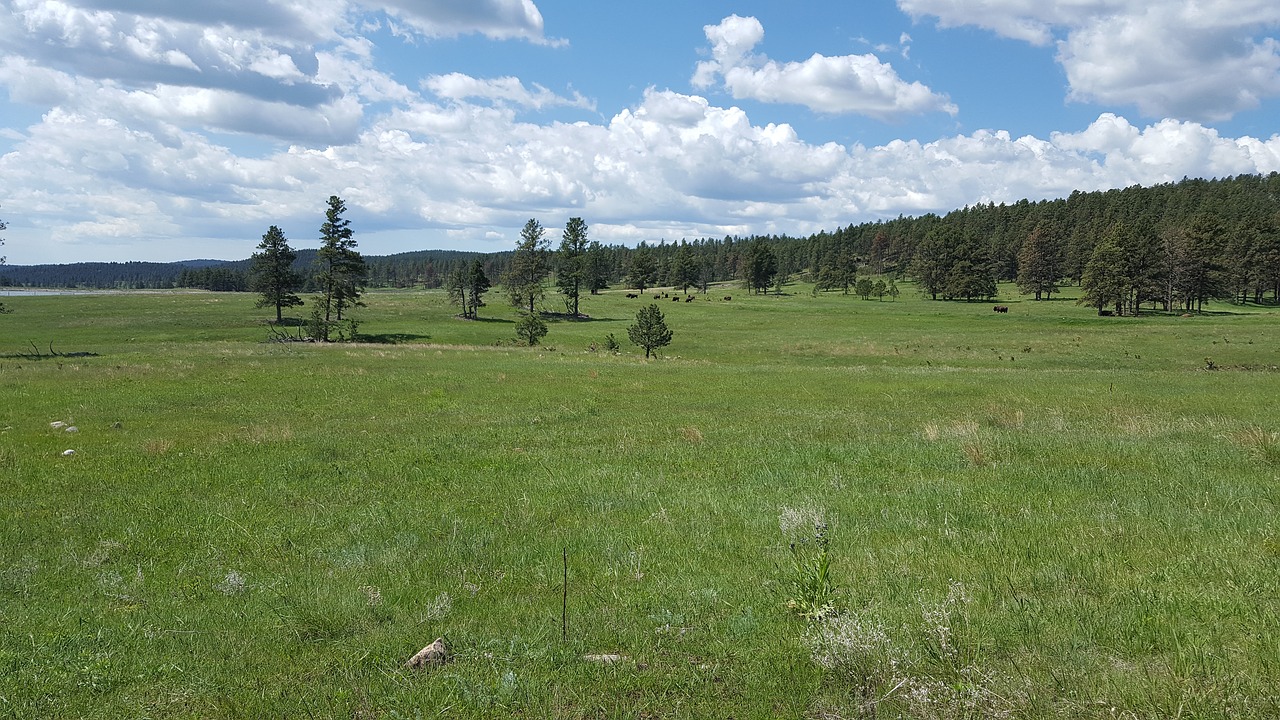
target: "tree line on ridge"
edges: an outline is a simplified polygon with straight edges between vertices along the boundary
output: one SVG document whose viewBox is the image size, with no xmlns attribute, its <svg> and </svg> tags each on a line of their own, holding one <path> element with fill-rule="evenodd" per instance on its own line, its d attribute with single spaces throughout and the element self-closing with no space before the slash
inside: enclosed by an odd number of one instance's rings
<svg viewBox="0 0 1280 720">
<path fill-rule="evenodd" d="M 791 280 L 808 281 L 816 290 L 875 295 L 878 281 L 885 293 L 896 280 L 912 280 L 927 297 L 939 300 L 975 300 L 993 297 L 997 282 L 1016 282 L 1020 291 L 1038 299 L 1051 298 L 1063 284 L 1081 285 L 1086 304 L 1117 314 L 1132 314 L 1149 307 L 1168 311 L 1197 310 L 1209 299 L 1246 303 L 1280 302 L 1280 175 L 1272 173 L 1090 192 L 1075 192 L 1063 199 L 969 206 L 943 215 L 931 214 L 856 224 L 803 237 L 776 235 L 647 242 L 630 247 L 587 241 L 585 222 L 578 217 L 581 240 L 547 253 L 549 273 L 574 283 L 565 302 L 612 287 L 644 289 L 661 286 L 704 291 L 713 283 L 737 281 L 757 293 Z M 206 262 L 197 267 L 152 263 L 106 263 L 2 268 L 0 284 L 38 286 L 123 287 L 199 287 L 232 290 L 249 289 L 250 260 L 227 263 Z M 456 251 L 425 251 L 365 259 L 366 286 L 447 288 L 451 277 L 479 270 L 487 280 L 518 277 L 523 233 L 516 250 L 487 254 Z M 302 275 L 301 292 L 317 292 L 317 276 L 309 271 L 319 250 L 297 250 L 293 269 Z M 476 306 L 461 307 L 465 316 Z"/>
</svg>

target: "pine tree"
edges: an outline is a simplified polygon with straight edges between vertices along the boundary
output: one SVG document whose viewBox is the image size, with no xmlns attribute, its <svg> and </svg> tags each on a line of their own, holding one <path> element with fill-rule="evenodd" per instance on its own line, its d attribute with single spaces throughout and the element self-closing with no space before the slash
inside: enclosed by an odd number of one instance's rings
<svg viewBox="0 0 1280 720">
<path fill-rule="evenodd" d="M 643 293 L 652 283 L 657 273 L 657 265 L 651 250 L 645 243 L 641 242 L 631 255 L 629 271 L 627 275 L 626 282 L 629 286 L 638 288 L 639 292 Z"/>
<path fill-rule="evenodd" d="M 1161 241 L 1156 233 L 1140 218 L 1137 222 L 1122 224 L 1117 230 L 1117 239 L 1125 257 L 1124 273 L 1129 285 L 1126 299 L 1126 303 L 1130 313 L 1137 317 L 1144 303 L 1162 296 L 1164 285 L 1163 275 L 1168 270 L 1163 262 Z"/>
<path fill-rule="evenodd" d="M 490 281 L 485 273 L 482 260 L 477 256 L 472 262 L 465 272 L 464 279 L 464 289 L 470 310 L 470 318 L 478 318 L 478 308 L 484 305 L 483 296 L 491 287 Z"/>
<path fill-rule="evenodd" d="M 988 271 L 981 263 L 968 259 L 964 259 L 956 261 L 952 267 L 945 286 L 944 299 L 961 299 L 969 301 L 994 297 L 997 291 L 995 282 Z"/>
<path fill-rule="evenodd" d="M 472 319 L 478 318 L 478 307 L 483 306 L 482 295 L 490 289 L 490 283 L 484 271 L 482 260 L 477 257 L 470 264 L 457 266 L 447 275 L 445 285 L 451 304 L 461 306 L 463 318 Z"/>
<path fill-rule="evenodd" d="M 535 312 L 535 303 L 546 295 L 544 284 L 550 272 L 549 241 L 544 238 L 545 230 L 536 219 L 529 219 L 523 228 L 509 269 L 503 281 L 510 301 L 514 307 L 525 309 L 531 314 Z"/>
<path fill-rule="evenodd" d="M 583 264 L 584 282 L 590 293 L 595 296 L 602 290 L 608 288 L 610 276 L 608 261 L 603 247 L 596 241 L 591 241 L 588 245 Z"/>
<path fill-rule="evenodd" d="M 559 265 L 557 272 L 556 282 L 566 300 L 566 306 L 569 314 L 575 317 L 579 316 L 579 303 L 581 292 L 587 284 L 587 252 L 588 248 L 587 233 L 588 225 L 579 217 L 574 217 L 569 219 L 564 229 L 558 257 Z"/>
<path fill-rule="evenodd" d="M 546 323 L 536 315 L 531 314 L 523 314 L 520 320 L 516 323 L 515 331 L 518 338 L 527 345 L 531 347 L 537 345 L 543 337 L 545 337 L 548 331 Z"/>
<path fill-rule="evenodd" d="M 760 238 L 756 238 L 747 248 L 745 261 L 742 265 L 742 278 L 744 285 L 749 291 L 758 293 L 767 291 L 774 277 L 778 272 L 778 260 L 776 255 L 766 242 Z"/>
<path fill-rule="evenodd" d="M 910 273 L 914 277 L 922 292 L 930 295 L 932 299 L 937 300 L 939 295 L 945 289 L 951 262 L 948 254 L 947 241 L 941 229 L 933 229 L 928 232 L 918 246 L 910 268 Z"/>
<path fill-rule="evenodd" d="M 362 256 L 357 250 L 349 220 L 341 217 L 346 210 L 345 202 L 337 196 L 329 196 L 326 220 L 322 225 L 320 233 L 321 247 L 317 253 L 315 281 L 319 291 L 313 313 L 313 338 L 328 342 L 333 324 L 342 322 L 344 309 L 364 305 L 360 300 L 361 292 L 367 280 L 367 269 Z"/>
<path fill-rule="evenodd" d="M 1045 299 L 1059 291 L 1058 283 L 1062 275 L 1061 251 L 1061 241 L 1046 225 L 1040 224 L 1025 238 L 1018 256 L 1017 286 L 1022 294 L 1034 294 L 1036 300 Z"/>
<path fill-rule="evenodd" d="M 1221 259 L 1222 245 L 1222 231 L 1220 219 L 1209 215 L 1200 215 L 1192 220 L 1185 233 L 1185 244 L 1177 259 L 1177 273 L 1179 281 L 1176 291 L 1186 310 L 1201 311 L 1206 300 L 1224 296 L 1226 286 Z"/>
<path fill-rule="evenodd" d="M 687 292 L 689 286 L 698 284 L 700 269 L 688 243 L 682 240 L 679 248 L 671 259 L 670 278 L 673 287 L 679 287 L 682 292 Z"/>
<path fill-rule="evenodd" d="M 276 311 L 276 323 L 282 322 L 282 308 L 303 305 L 303 301 L 296 293 L 302 282 L 301 275 L 292 268 L 297 255 L 289 245 L 281 229 L 273 224 L 268 230 L 257 247 L 261 252 L 253 254 L 250 271 L 250 289 L 261 295 L 255 307 L 274 307 Z"/>
<path fill-rule="evenodd" d="M 830 279 L 834 283 L 833 287 L 841 287 L 843 294 L 847 295 L 852 287 L 856 285 L 857 279 L 858 259 L 856 254 L 849 248 L 844 248 L 837 254 Z"/>
<path fill-rule="evenodd" d="M 994 277 L 991 272 L 987 246 L 977 240 L 975 235 L 966 235 L 965 240 L 949 251 L 950 260 L 942 291 L 943 297 L 948 300 L 961 299 L 968 301 L 993 297 L 997 291 Z"/>
<path fill-rule="evenodd" d="M 1114 305 L 1117 315 L 1122 312 L 1130 281 L 1124 274 L 1124 252 L 1113 229 L 1095 247 L 1083 270 L 1081 281 L 1083 293 L 1077 304 L 1096 307 L 1100 316 L 1109 305 Z"/>
<path fill-rule="evenodd" d="M 644 348 L 646 360 L 657 348 L 666 346 L 670 343 L 674 333 L 666 326 L 664 317 L 656 304 L 651 304 L 637 312 L 636 322 L 628 327 L 628 336 L 632 343 Z"/>
</svg>

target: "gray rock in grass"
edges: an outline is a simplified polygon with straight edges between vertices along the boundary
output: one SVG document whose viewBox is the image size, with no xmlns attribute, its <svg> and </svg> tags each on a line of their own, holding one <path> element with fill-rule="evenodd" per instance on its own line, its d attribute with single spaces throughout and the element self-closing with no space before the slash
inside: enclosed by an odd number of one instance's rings
<svg viewBox="0 0 1280 720">
<path fill-rule="evenodd" d="M 415 669 L 425 669 L 443 664 L 448 661 L 450 654 L 442 638 L 437 638 L 434 642 L 426 646 L 407 661 L 404 667 Z"/>
</svg>

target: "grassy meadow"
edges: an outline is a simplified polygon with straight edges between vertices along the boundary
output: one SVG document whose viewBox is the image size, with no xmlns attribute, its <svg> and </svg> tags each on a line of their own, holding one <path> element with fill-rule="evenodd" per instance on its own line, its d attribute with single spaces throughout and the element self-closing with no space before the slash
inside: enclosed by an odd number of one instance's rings
<svg viewBox="0 0 1280 720">
<path fill-rule="evenodd" d="M 0 326 L 0 711 L 1 718 L 856 718 L 1266 718 L 1280 716 L 1280 312 L 1221 304 L 1199 317 L 1099 318 L 1069 298 L 1035 303 L 1004 288 L 1007 316 L 984 304 L 927 302 L 908 287 L 896 303 L 791 288 L 789 296 L 752 297 L 727 286 L 691 303 L 626 299 L 620 289 L 583 300 L 587 321 L 553 320 L 542 348 L 510 347 L 516 315 L 493 293 L 478 322 L 458 320 L 440 292 L 372 291 L 356 314 L 370 343 L 328 345 L 267 343 L 267 316 L 248 294 L 159 293 L 7 298 Z M 815 524 L 825 523 L 835 612 L 811 621 L 788 609 L 818 547 Z M 676 336 L 654 361 L 626 341 L 626 326 L 646 302 L 658 302 Z M 450 663 L 422 671 L 403 663 L 438 636 L 453 650 Z M 624 345 L 620 356 L 593 350 L 610 332 Z"/>
</svg>

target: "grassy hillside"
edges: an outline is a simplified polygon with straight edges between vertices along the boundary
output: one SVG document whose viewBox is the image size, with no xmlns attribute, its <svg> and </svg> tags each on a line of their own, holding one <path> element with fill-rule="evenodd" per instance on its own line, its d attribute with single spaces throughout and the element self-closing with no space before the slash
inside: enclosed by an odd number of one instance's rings
<svg viewBox="0 0 1280 720">
<path fill-rule="evenodd" d="M 553 322 L 544 348 L 495 347 L 514 334 L 514 313 L 491 302 L 477 323 L 457 320 L 438 292 L 370 293 L 361 331 L 379 342 L 326 346 L 266 343 L 265 313 L 247 295 L 165 294 L 6 298 L 14 314 L 0 318 L 0 688 L 0 717 L 1059 717 L 1275 717 L 1280 683 L 1280 439 L 1273 406 L 1280 395 L 1280 317 L 1226 305 L 1203 317 L 1099 318 L 1068 300 L 1035 303 L 1009 294 L 1009 315 L 992 314 L 990 304 L 929 303 L 908 289 L 897 303 L 811 295 L 801 286 L 791 296 L 749 297 L 733 287 L 691 303 L 658 301 L 676 338 L 654 362 L 626 342 L 626 327 L 643 302 L 616 292 L 583 301 L 590 320 Z M 813 521 L 826 522 L 836 615 L 812 622 L 787 609 L 805 579 L 818 550 Z M 403 662 L 439 635 L 454 649 L 453 661 L 429 671 L 404 670 Z M 625 344 L 622 356 L 589 350 L 611 332 Z M 568 556 L 567 627 L 562 626 L 564 556 Z M 624 656 L 612 665 L 583 659 L 588 653 Z"/>
</svg>

